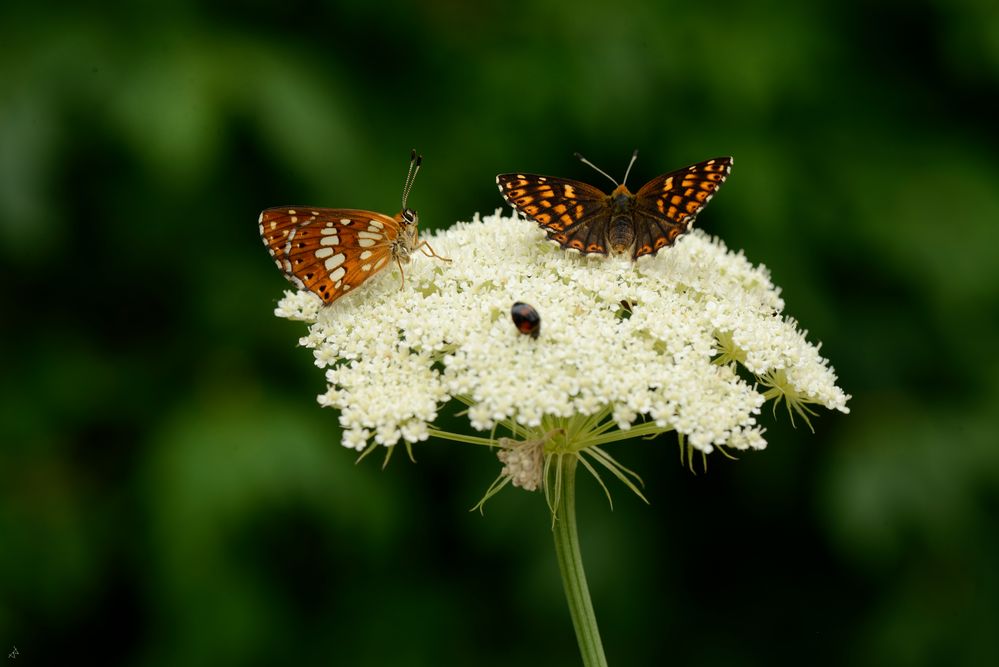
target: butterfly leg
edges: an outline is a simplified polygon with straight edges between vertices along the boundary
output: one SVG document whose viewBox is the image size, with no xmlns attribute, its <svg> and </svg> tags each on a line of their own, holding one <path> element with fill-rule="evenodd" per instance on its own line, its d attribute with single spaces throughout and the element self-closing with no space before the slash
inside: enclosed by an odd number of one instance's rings
<svg viewBox="0 0 999 667">
<path fill-rule="evenodd" d="M 398 255 L 395 259 L 400 270 L 401 280 L 400 292 L 404 289 L 405 285 L 405 276 L 401 259 Z"/>
<path fill-rule="evenodd" d="M 449 258 L 445 258 L 437 254 L 427 241 L 422 241 L 418 247 L 425 256 L 436 258 L 441 260 L 445 262 L 451 263 L 453 261 Z"/>
</svg>

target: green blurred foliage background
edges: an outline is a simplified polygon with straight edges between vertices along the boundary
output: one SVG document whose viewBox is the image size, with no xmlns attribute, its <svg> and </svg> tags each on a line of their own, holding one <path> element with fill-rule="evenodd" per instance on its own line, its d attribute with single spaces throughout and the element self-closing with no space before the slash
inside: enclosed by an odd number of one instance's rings
<svg viewBox="0 0 999 667">
<path fill-rule="evenodd" d="M 999 15 L 992 0 L 843 3 L 632 2 L 255 2 L 142 2 L 101 10 L 74 3 L 4 3 L 0 9 L 0 234 L 3 372 L 0 388 L 0 651 L 19 650 L 18 664 L 114 664 L 573 665 L 578 656 L 559 582 L 544 504 L 539 495 L 504 490 L 481 515 L 468 512 L 498 471 L 496 459 L 476 449 L 431 442 L 417 447 L 417 465 L 397 456 L 386 470 L 341 448 L 336 415 L 315 405 L 324 377 L 296 342 L 304 327 L 271 316 L 285 284 L 258 239 L 256 216 L 266 206 L 295 203 L 395 211 L 410 147 L 427 156 L 411 199 L 428 230 L 501 206 L 493 175 L 526 169 L 605 183 L 570 156 L 578 150 L 614 175 L 641 149 L 631 183 L 714 155 L 735 155 L 734 174 L 698 223 L 773 271 L 792 313 L 822 342 L 852 400 L 852 415 L 822 414 L 814 435 L 765 414 L 770 449 L 732 461 L 712 456 L 709 473 L 693 475 L 678 464 L 674 438 L 617 447 L 613 453 L 645 477 L 649 507 L 619 488 L 612 513 L 594 482 L 581 483 L 581 533 L 589 577 L 609 659 L 615 665 L 999 665 L 999 366 L 993 353 L 999 331 Z"/>
</svg>

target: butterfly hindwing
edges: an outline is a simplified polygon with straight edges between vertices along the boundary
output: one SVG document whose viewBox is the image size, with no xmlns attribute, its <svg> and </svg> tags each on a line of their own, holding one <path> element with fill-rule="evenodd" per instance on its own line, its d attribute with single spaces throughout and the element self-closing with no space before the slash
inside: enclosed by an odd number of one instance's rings
<svg viewBox="0 0 999 667">
<path fill-rule="evenodd" d="M 632 214 L 632 221 L 635 238 L 632 250 L 632 260 L 648 255 L 654 255 L 663 248 L 673 245 L 676 239 L 687 229 L 683 226 L 669 221 L 660 216 L 651 214 L 636 206 Z"/>
<path fill-rule="evenodd" d="M 355 288 L 387 265 L 392 255 L 393 243 L 399 235 L 400 223 L 392 217 L 374 212 L 354 209 L 331 209 L 293 206 L 267 209 L 260 215 L 260 230 L 264 242 L 279 268 L 296 287 L 312 291 L 328 304 L 346 292 Z"/>
<path fill-rule="evenodd" d="M 566 232 L 549 232 L 549 239 L 558 243 L 565 249 L 578 251 L 584 254 L 607 254 L 606 240 L 608 236 L 608 228 L 611 221 L 610 215 L 606 207 L 602 207 L 582 222 L 572 227 Z"/>
</svg>

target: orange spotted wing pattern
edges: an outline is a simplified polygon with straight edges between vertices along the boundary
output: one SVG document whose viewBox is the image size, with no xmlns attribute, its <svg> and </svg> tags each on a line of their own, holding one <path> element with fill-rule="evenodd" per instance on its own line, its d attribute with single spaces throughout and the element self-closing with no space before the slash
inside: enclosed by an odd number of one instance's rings
<svg viewBox="0 0 999 667">
<path fill-rule="evenodd" d="M 263 241 L 275 263 L 289 281 L 300 289 L 309 289 L 328 305 L 393 262 L 399 266 L 404 285 L 402 266 L 416 250 L 446 262 L 452 260 L 437 255 L 426 241 L 418 242 L 418 213 L 407 206 L 408 196 L 423 159 L 413 149 L 403 190 L 401 211 L 393 217 L 370 211 L 354 209 L 334 209 L 292 206 L 265 209 L 259 216 L 259 230 Z"/>
<path fill-rule="evenodd" d="M 393 258 L 394 247 L 407 239 L 407 224 L 400 213 L 395 218 L 375 212 L 352 209 L 334 209 L 291 206 L 270 208 L 263 211 L 259 216 L 260 233 L 264 243 L 277 266 L 296 287 L 313 292 L 329 304 L 387 266 Z"/>
<path fill-rule="evenodd" d="M 541 225 L 550 240 L 557 242 L 562 248 L 589 254 L 630 253 L 632 259 L 655 254 L 663 248 L 673 245 L 678 237 L 690 229 L 695 218 L 729 175 L 733 160 L 729 157 L 719 157 L 692 165 L 654 178 L 633 194 L 622 183 L 609 194 L 579 181 L 532 174 L 499 174 L 497 184 L 502 195 L 517 211 Z"/>
</svg>

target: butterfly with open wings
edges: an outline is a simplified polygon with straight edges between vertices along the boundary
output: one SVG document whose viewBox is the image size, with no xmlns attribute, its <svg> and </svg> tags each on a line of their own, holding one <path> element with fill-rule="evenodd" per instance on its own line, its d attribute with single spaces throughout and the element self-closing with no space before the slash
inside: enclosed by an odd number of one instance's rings
<svg viewBox="0 0 999 667">
<path fill-rule="evenodd" d="M 337 209 L 295 206 L 268 208 L 259 216 L 259 230 L 264 243 L 277 266 L 296 287 L 313 292 L 328 305 L 395 261 L 401 271 L 416 250 L 445 261 L 451 260 L 438 256 L 427 242 L 418 240 L 418 213 L 407 207 L 408 195 L 423 159 L 414 150 L 403 191 L 402 210 L 394 216 L 359 209 Z"/>
<path fill-rule="evenodd" d="M 499 174 L 496 180 L 501 194 L 517 211 L 536 222 L 546 231 L 548 238 L 564 248 L 586 254 L 629 254 L 633 260 L 648 255 L 655 255 L 661 248 L 672 246 L 680 235 L 690 230 L 694 220 L 729 175 L 733 161 L 731 157 L 714 158 L 654 178 L 632 194 L 624 183 L 637 156 L 636 149 L 621 184 L 577 153 L 576 157 L 612 180 L 616 187 L 609 195 L 591 185 L 570 179 L 519 173 Z"/>
</svg>

